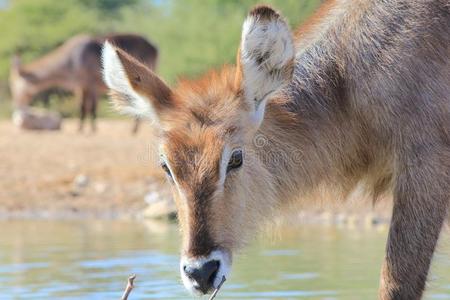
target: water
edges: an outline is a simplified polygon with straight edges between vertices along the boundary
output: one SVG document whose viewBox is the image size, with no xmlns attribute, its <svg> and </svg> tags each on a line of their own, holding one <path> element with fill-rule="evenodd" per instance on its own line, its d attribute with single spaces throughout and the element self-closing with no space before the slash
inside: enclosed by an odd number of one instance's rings
<svg viewBox="0 0 450 300">
<path fill-rule="evenodd" d="M 179 235 L 176 226 L 164 224 L 111 221 L 46 222 L 42 221 L 0 221 L 0 299 L 120 299 L 128 274 L 137 273 L 136 286 L 129 299 L 190 299 L 181 284 L 178 273 Z M 380 267 L 382 260 L 386 233 L 375 230 L 353 230 L 322 226 L 300 226 L 291 228 L 285 228 L 255 242 L 236 257 L 232 277 L 226 282 L 217 299 L 376 299 Z M 434 264 L 426 299 L 450 299 L 450 244 L 447 231 Z"/>
</svg>

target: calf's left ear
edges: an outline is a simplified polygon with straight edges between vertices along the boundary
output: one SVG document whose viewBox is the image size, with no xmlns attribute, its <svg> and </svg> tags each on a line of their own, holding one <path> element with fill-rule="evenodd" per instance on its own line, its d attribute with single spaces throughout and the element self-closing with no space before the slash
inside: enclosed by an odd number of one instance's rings
<svg viewBox="0 0 450 300">
<path fill-rule="evenodd" d="M 264 114 L 265 103 L 277 92 L 287 85 L 291 81 L 293 73 L 295 52 L 292 35 L 289 27 L 280 14 L 268 6 L 257 6 L 250 12 L 243 25 L 241 41 L 237 62 L 238 64 L 237 79 L 239 87 L 250 107 L 255 122 L 261 122 Z"/>
<path fill-rule="evenodd" d="M 103 75 L 103 79 L 110 91 L 111 100 L 118 111 L 123 113 L 147 118 L 158 122 L 163 111 L 174 106 L 173 94 L 170 88 L 155 74 L 146 66 L 122 50 L 113 46 L 109 42 L 105 42 L 102 53 Z"/>
</svg>

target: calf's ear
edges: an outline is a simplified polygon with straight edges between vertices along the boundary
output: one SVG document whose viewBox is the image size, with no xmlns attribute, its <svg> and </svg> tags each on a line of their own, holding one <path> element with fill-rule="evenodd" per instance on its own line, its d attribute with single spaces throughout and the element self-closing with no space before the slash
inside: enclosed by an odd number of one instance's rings
<svg viewBox="0 0 450 300">
<path fill-rule="evenodd" d="M 247 101 L 255 122 L 261 122 L 264 114 L 265 105 L 269 99 L 284 87 L 292 80 L 294 65 L 295 52 L 292 34 L 288 25 L 280 14 L 268 6 L 258 6 L 251 10 L 243 24 L 241 42 L 238 54 L 238 73 L 237 75 L 239 87 L 243 94 L 245 101 Z"/>
<path fill-rule="evenodd" d="M 121 49 L 115 47 L 107 41 L 103 46 L 102 55 L 103 77 L 105 83 L 110 91 L 110 97 L 116 109 L 122 113 L 147 118 L 158 123 L 160 115 L 164 110 L 174 107 L 173 93 L 166 83 L 155 74 L 146 66 Z"/>
</svg>

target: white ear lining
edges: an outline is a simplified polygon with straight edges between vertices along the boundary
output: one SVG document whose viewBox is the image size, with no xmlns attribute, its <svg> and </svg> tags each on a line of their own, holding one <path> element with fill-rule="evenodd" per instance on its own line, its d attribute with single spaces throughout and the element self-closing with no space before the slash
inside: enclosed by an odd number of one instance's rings
<svg viewBox="0 0 450 300">
<path fill-rule="evenodd" d="M 104 81 L 108 87 L 118 92 L 123 93 L 128 93 L 132 87 L 130 85 L 121 61 L 117 54 L 116 50 L 107 40 L 104 44 L 102 52 L 103 77 Z"/>
<path fill-rule="evenodd" d="M 289 28 L 285 22 L 276 14 L 271 21 L 251 14 L 244 22 L 242 31 L 240 57 L 242 66 L 243 78 L 242 86 L 244 91 L 245 98 L 255 108 L 251 115 L 251 122 L 259 126 L 264 118 L 265 106 L 269 98 L 275 93 L 284 87 L 291 80 L 287 71 L 294 58 L 295 51 L 291 33 Z"/>
<path fill-rule="evenodd" d="M 157 116 L 150 103 L 149 99 L 141 95 L 134 90 L 131 85 L 122 63 L 117 53 L 117 51 L 107 40 L 104 44 L 102 52 L 103 77 L 104 81 L 109 88 L 114 91 L 121 94 L 127 103 L 126 105 L 120 105 L 120 112 L 125 114 L 137 116 L 153 120 L 157 120 Z"/>
</svg>

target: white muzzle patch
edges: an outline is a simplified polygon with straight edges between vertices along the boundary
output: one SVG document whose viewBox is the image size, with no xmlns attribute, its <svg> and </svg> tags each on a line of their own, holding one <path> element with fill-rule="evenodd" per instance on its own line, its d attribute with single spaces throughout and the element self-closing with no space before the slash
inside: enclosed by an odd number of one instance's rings
<svg viewBox="0 0 450 300">
<path fill-rule="evenodd" d="M 215 250 L 207 256 L 197 257 L 189 257 L 182 255 L 180 263 L 180 270 L 182 281 L 186 289 L 191 293 L 195 295 L 201 295 L 212 292 L 216 288 L 218 287 L 223 277 L 228 278 L 231 267 L 231 255 L 228 251 L 222 250 Z M 213 262 L 213 261 L 218 262 L 218 269 L 214 271 L 211 280 L 206 279 L 209 283 L 206 288 L 200 281 L 195 279 L 197 277 L 191 275 L 192 271 L 202 270 L 207 264 Z"/>
</svg>

